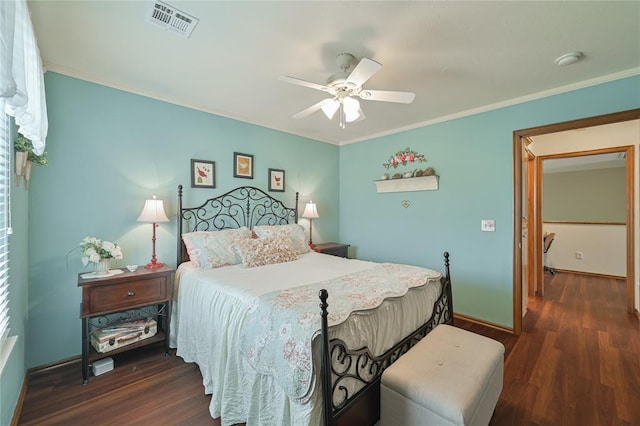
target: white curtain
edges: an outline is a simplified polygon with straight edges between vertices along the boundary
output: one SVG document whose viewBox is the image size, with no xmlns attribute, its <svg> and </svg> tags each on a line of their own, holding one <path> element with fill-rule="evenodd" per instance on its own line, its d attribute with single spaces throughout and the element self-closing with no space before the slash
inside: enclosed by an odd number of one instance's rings
<svg viewBox="0 0 640 426">
<path fill-rule="evenodd" d="M 15 118 L 15 122 L 18 127 L 18 132 L 31 140 L 36 154 L 40 155 L 44 152 L 48 127 L 43 71 L 42 64 L 27 6 L 26 0 L 0 0 L 0 109 Z"/>
</svg>

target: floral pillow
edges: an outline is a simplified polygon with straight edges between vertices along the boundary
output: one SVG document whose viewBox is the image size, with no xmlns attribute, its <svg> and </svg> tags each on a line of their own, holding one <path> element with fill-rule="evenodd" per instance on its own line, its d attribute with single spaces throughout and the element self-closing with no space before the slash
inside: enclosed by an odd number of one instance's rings
<svg viewBox="0 0 640 426">
<path fill-rule="evenodd" d="M 291 245 L 296 254 L 304 254 L 310 251 L 304 231 L 303 227 L 298 224 L 288 224 L 286 225 L 264 226 L 255 226 L 254 229 L 255 233 L 261 238 L 266 238 L 278 236 L 286 237 L 291 240 Z"/>
<path fill-rule="evenodd" d="M 293 249 L 288 238 L 281 236 L 268 238 L 246 239 L 236 243 L 235 248 L 240 256 L 245 267 L 254 267 L 272 264 L 281 263 L 292 261 L 297 259 L 297 255 Z"/>
<path fill-rule="evenodd" d="M 240 264 L 242 260 L 233 248 L 234 245 L 246 239 L 251 239 L 252 231 L 245 227 L 237 229 L 229 229 L 211 232 L 205 231 L 199 231 L 182 234 L 182 238 L 190 258 L 195 266 L 205 269 L 211 269 L 229 265 Z"/>
</svg>

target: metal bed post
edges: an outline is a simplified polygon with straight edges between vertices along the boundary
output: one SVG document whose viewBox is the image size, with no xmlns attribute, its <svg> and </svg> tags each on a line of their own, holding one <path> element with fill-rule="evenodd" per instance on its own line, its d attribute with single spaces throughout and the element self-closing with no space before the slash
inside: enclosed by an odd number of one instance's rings
<svg viewBox="0 0 640 426">
<path fill-rule="evenodd" d="M 328 303 L 327 303 L 328 293 L 326 289 L 321 289 L 319 293 L 321 313 L 321 344 L 322 356 L 321 361 L 322 383 L 323 410 L 324 422 L 324 426 L 332 426 L 333 421 L 332 414 L 332 400 L 331 377 L 331 372 L 329 348 L 327 312 Z"/>
</svg>

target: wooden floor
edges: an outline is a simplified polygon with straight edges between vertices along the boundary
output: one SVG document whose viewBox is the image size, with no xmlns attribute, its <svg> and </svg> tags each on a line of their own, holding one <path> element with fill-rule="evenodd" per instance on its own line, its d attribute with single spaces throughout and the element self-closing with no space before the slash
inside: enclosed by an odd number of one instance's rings
<svg viewBox="0 0 640 426">
<path fill-rule="evenodd" d="M 522 335 L 517 337 L 507 333 L 463 321 L 457 321 L 456 325 L 504 342 L 506 350 L 504 389 L 490 426 L 519 425 L 640 425 L 640 331 L 637 317 L 625 313 L 624 281 L 562 273 L 546 276 L 547 295 L 530 301 Z M 175 356 L 165 358 L 161 346 L 116 356 L 116 370 L 97 377 L 92 377 L 87 385 L 82 386 L 80 365 L 76 362 L 30 376 L 28 389 L 18 425 L 215 425 L 220 423 L 211 419 L 208 411 L 209 397 L 204 395 L 201 376 L 196 366 L 185 363 Z"/>
<path fill-rule="evenodd" d="M 637 316 L 626 313 L 625 282 L 621 280 L 557 272 L 555 275 L 545 275 L 545 297 L 529 300 L 527 313 L 523 323 L 523 332 L 505 362 L 504 388 L 491 425 L 640 425 L 640 328 Z"/>
</svg>

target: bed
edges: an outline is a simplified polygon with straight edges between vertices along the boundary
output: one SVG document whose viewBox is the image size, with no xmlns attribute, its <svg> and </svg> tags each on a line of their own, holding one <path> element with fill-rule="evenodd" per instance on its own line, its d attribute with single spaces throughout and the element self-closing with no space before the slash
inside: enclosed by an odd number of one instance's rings
<svg viewBox="0 0 640 426">
<path fill-rule="evenodd" d="M 185 361 L 198 363 L 206 393 L 211 395 L 210 414 L 224 425 L 243 423 L 250 425 L 325 424 L 374 425 L 379 418 L 379 395 L 380 377 L 385 368 L 407 351 L 438 324 L 452 322 L 452 302 L 449 255 L 445 252 L 445 273 L 408 265 L 380 264 L 306 251 L 299 243 L 298 193 L 292 208 L 255 187 L 244 186 L 207 200 L 197 207 L 183 207 L 183 190 L 178 186 L 178 228 L 176 285 L 172 313 L 171 344 Z M 282 241 L 282 234 L 287 243 L 282 251 L 298 250 L 289 261 L 267 261 L 250 268 L 254 255 L 265 243 L 271 256 Z M 229 256 L 237 255 L 236 261 L 217 254 L 213 258 L 224 266 L 206 267 L 212 253 L 192 241 L 194 237 L 211 239 L 208 247 L 233 248 Z"/>
</svg>

